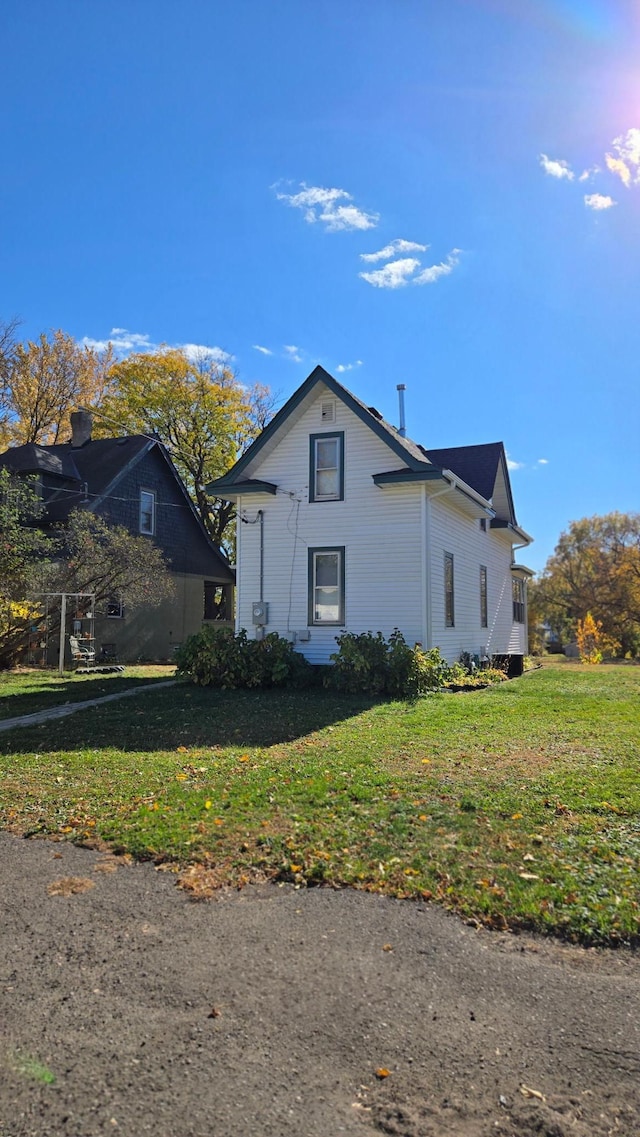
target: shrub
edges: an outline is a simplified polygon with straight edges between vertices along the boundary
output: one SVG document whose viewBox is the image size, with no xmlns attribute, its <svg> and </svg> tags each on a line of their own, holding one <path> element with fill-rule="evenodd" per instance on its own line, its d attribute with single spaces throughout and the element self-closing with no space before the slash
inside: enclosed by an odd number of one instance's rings
<svg viewBox="0 0 640 1137">
<path fill-rule="evenodd" d="M 302 656 L 295 652 L 291 643 L 276 633 L 270 633 L 261 640 L 249 639 L 244 628 L 235 636 L 231 628 L 209 626 L 187 639 L 176 655 L 177 675 L 189 677 L 196 684 L 224 689 L 280 687 L 284 685 L 298 687 L 310 685 L 312 669 Z"/>
<path fill-rule="evenodd" d="M 436 647 L 426 652 L 418 645 L 410 648 L 400 631 L 395 628 L 387 642 L 381 633 L 344 633 L 337 638 L 338 651 L 330 655 L 334 665 L 325 677 L 325 685 L 349 694 L 362 693 L 400 698 L 411 698 L 424 693 L 440 689 L 448 677 L 451 669 Z"/>
</svg>

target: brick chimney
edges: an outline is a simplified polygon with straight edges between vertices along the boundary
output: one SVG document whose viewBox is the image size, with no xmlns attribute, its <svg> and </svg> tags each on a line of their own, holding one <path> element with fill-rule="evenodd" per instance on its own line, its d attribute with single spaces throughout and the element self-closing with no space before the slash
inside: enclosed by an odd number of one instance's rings
<svg viewBox="0 0 640 1137">
<path fill-rule="evenodd" d="M 72 448 L 79 448 L 91 440 L 92 428 L 92 416 L 88 411 L 81 410 L 70 413 L 70 420 L 72 432 Z"/>
</svg>

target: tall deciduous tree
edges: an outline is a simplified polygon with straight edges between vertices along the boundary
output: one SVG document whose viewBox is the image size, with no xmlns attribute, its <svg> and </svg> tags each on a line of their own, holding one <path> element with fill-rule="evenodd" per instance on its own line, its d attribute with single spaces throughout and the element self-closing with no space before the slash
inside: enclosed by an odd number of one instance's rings
<svg viewBox="0 0 640 1137">
<path fill-rule="evenodd" d="M 180 349 L 162 349 L 154 353 L 132 355 L 111 368 L 109 393 L 99 405 L 95 425 L 95 434 L 111 435 L 117 427 L 123 433 L 141 433 L 154 435 L 164 443 L 193 500 L 203 524 L 214 542 L 229 548 L 234 512 L 232 503 L 210 500 L 205 491 L 206 484 L 226 471 L 265 425 L 272 413 L 273 399 L 268 389 L 259 385 L 247 389 L 240 384 L 232 370 L 204 355 L 194 361 Z"/>
<path fill-rule="evenodd" d="M 69 430 L 69 413 L 79 406 L 98 402 L 104 397 L 108 383 L 108 375 L 114 359 L 111 349 L 101 352 L 79 345 L 71 336 L 60 330 L 41 334 L 37 340 L 22 344 L 14 342 L 15 322 L 6 338 L 5 350 L 0 352 L 0 445 L 25 443 L 52 444 L 66 440 Z M 2 346 L 2 329 L 0 329 L 0 350 Z"/>
<path fill-rule="evenodd" d="M 601 624 L 603 635 L 620 643 L 623 652 L 640 652 L 640 514 L 614 512 L 607 515 L 590 517 L 572 523 L 567 531 L 562 533 L 552 557 L 548 560 L 543 573 L 531 591 L 530 602 L 538 618 L 547 622 L 555 633 L 561 636 L 575 635 L 578 620 L 585 621 L 588 612 Z"/>
</svg>

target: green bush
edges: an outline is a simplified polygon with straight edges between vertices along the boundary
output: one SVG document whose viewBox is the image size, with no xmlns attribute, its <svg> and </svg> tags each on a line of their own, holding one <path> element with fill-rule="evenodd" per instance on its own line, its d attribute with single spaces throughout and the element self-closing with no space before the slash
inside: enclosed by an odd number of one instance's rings
<svg viewBox="0 0 640 1137">
<path fill-rule="evenodd" d="M 344 633 L 337 638 L 338 650 L 330 656 L 333 666 L 324 679 L 326 686 L 349 694 L 362 693 L 400 698 L 409 698 L 441 688 L 448 677 L 450 668 L 436 647 L 426 652 L 419 646 L 409 647 L 400 631 L 395 628 L 387 642 L 381 633 Z"/>
<path fill-rule="evenodd" d="M 249 639 L 244 628 L 235 636 L 231 628 L 209 626 L 188 639 L 176 654 L 177 674 L 189 678 L 198 685 L 217 687 L 223 689 L 280 687 L 284 686 L 301 687 L 312 684 L 312 669 L 305 659 L 294 650 L 291 642 L 275 633 L 270 633 L 261 640 Z"/>
</svg>

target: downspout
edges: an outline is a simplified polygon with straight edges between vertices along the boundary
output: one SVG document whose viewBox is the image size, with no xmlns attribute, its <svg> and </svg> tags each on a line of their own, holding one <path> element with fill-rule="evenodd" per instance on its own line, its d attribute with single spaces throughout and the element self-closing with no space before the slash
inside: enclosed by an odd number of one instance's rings
<svg viewBox="0 0 640 1137">
<path fill-rule="evenodd" d="M 264 602 L 264 518 L 263 509 L 258 510 L 258 515 L 260 522 L 260 556 L 259 579 L 259 598 L 260 602 Z"/>
<path fill-rule="evenodd" d="M 431 567 L 428 563 L 431 557 L 431 503 L 433 499 L 440 497 L 456 489 L 457 483 L 454 476 L 450 474 L 447 485 L 437 493 L 427 494 L 427 484 L 423 483 L 422 519 L 423 524 L 422 560 L 423 600 L 423 622 L 425 649 L 430 650 L 432 646 L 433 632 L 433 623 L 432 602 L 433 592 Z"/>
<path fill-rule="evenodd" d="M 241 497 L 238 497 L 236 504 L 236 554 L 235 577 L 235 634 L 237 635 L 240 630 L 240 609 L 241 587 L 240 573 L 241 557 L 241 535 L 242 531 L 241 510 Z"/>
</svg>

